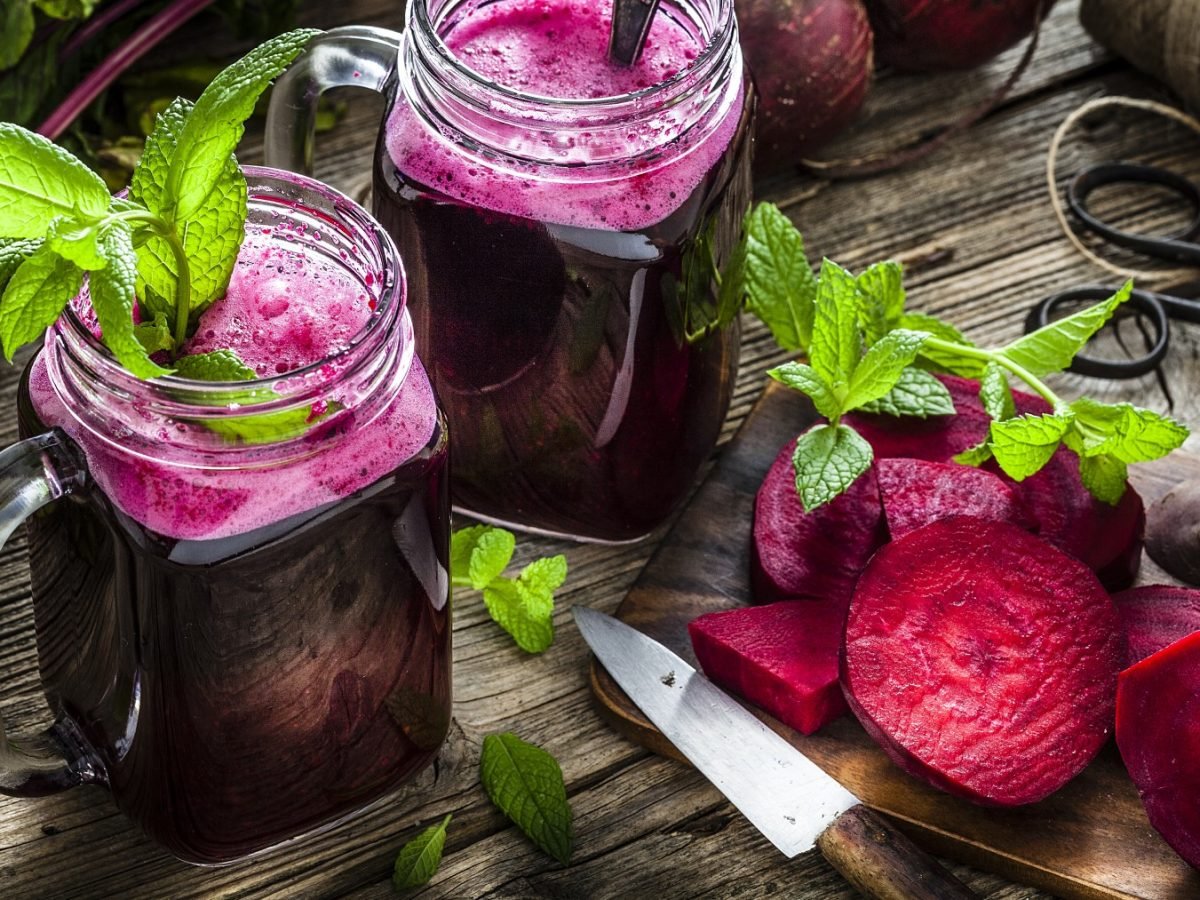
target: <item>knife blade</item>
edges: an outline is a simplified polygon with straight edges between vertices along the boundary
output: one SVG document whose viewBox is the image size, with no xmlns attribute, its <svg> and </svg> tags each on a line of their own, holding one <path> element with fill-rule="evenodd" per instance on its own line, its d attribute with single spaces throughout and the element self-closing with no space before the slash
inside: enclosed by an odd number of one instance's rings
<svg viewBox="0 0 1200 900">
<path fill-rule="evenodd" d="M 765 837 L 789 858 L 816 847 L 859 891 L 882 900 L 922 898 L 965 898 L 977 896 L 887 822 L 865 808 L 858 798 L 670 649 L 614 617 L 577 605 L 572 611 L 581 635 L 616 683 L 670 741 Z"/>
</svg>

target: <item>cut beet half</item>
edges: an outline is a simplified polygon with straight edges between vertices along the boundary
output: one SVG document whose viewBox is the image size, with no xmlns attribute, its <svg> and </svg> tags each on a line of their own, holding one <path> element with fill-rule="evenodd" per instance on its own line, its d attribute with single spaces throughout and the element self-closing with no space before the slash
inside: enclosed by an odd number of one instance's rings
<svg viewBox="0 0 1200 900">
<path fill-rule="evenodd" d="M 1116 715 L 1116 738 L 1124 763 L 1138 789 L 1151 824 L 1189 864 L 1200 869 L 1200 633 L 1187 636 L 1120 673 Z"/>
<path fill-rule="evenodd" d="M 963 465 L 911 459 L 880 459 L 876 465 L 876 473 L 889 534 L 893 540 L 931 522 L 957 515 L 965 515 L 987 520 L 1009 522 L 1030 531 L 1037 531 L 1038 525 L 1011 485 L 993 473 Z"/>
<path fill-rule="evenodd" d="M 1124 651 L 1115 606 L 1092 572 L 1077 561 L 1015 525 L 961 517 L 935 522 L 881 548 L 861 576 L 848 613 L 841 673 L 849 704 L 868 732 L 903 769 L 939 788 L 983 804 L 1009 806 L 1035 802 L 1055 791 L 1082 770 L 1105 743 L 1112 724 L 1117 677 Z"/>
<path fill-rule="evenodd" d="M 704 615 L 689 623 L 688 630 L 696 656 L 709 679 L 805 734 L 810 734 L 847 711 L 838 676 L 838 662 L 843 630 L 845 607 L 841 602 L 802 600 L 728 610 Z"/>
<path fill-rule="evenodd" d="M 752 601 L 760 604 L 786 599 L 813 598 L 847 604 L 860 572 L 876 549 L 887 539 L 873 467 L 861 477 L 843 494 L 812 512 L 805 512 L 797 493 L 792 458 L 795 447 L 794 440 L 782 449 L 769 470 L 756 496 L 753 526 L 751 564 Z"/>
<path fill-rule="evenodd" d="M 1178 640 L 1200 630 L 1200 590 L 1167 585 L 1148 585 L 1113 594 L 1125 635 L 1127 648 L 1126 666 L 1134 665 Z"/>
<path fill-rule="evenodd" d="M 948 375 L 938 377 L 948 389 L 957 413 L 951 416 L 936 416 L 923 419 L 875 414 L 851 413 L 843 417 L 843 421 L 853 427 L 871 444 L 877 459 L 900 457 L 950 463 L 955 455 L 975 445 L 987 437 L 991 420 L 984 411 L 978 398 L 979 386 L 975 381 Z"/>
<path fill-rule="evenodd" d="M 1018 485 L 1019 494 L 1040 525 L 1039 534 L 1045 540 L 1087 564 L 1110 592 L 1123 590 L 1132 584 L 1140 567 L 1145 523 L 1145 511 L 1141 497 L 1130 484 L 1116 507 L 1098 500 L 1087 491 L 1080 478 L 1078 458 L 1069 450 L 1060 447 L 1045 467 Z"/>
</svg>

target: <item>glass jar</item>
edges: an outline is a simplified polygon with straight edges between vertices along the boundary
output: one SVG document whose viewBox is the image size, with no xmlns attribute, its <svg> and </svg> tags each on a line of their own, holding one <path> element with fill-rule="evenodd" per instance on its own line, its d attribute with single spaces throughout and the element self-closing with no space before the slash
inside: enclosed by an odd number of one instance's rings
<svg viewBox="0 0 1200 900">
<path fill-rule="evenodd" d="M 360 329 L 325 359 L 253 382 L 207 383 L 172 377 L 140 382 L 116 363 L 94 334 L 85 296 L 72 304 L 51 329 L 22 381 L 18 401 L 22 442 L 4 453 L 3 534 L 27 514 L 40 678 L 57 722 L 5 762 L 0 789 L 28 796 L 88 781 L 108 786 L 120 808 L 166 849 L 188 862 L 214 864 L 241 858 L 333 822 L 381 797 L 433 760 L 450 719 L 451 629 L 447 570 L 449 530 L 446 428 L 414 344 L 400 259 L 390 238 L 362 209 L 327 187 L 297 175 L 248 168 L 248 245 L 276 249 L 303 264 L 285 277 L 317 279 L 334 270 L 348 277 L 372 310 Z"/>
<path fill-rule="evenodd" d="M 638 540 L 666 519 L 685 497 L 719 436 L 736 374 L 739 336 L 735 310 L 719 309 L 715 273 L 735 241 L 752 192 L 749 165 L 754 99 L 742 62 L 731 0 L 663 0 L 647 48 L 693 45 L 696 57 L 662 80 L 610 96 L 553 96 L 585 82 L 592 73 L 627 88 L 631 80 L 603 69 L 604 44 L 593 47 L 601 61 L 576 78 L 571 57 L 547 75 L 507 69 L 503 84 L 484 57 L 490 23 L 505 17 L 504 28 L 527 13 L 549 17 L 564 55 L 579 52 L 569 33 L 574 23 L 602 37 L 609 5 L 592 6 L 577 0 L 413 0 L 403 38 L 365 29 L 329 32 L 276 89 L 268 129 L 269 159 L 302 166 L 310 150 L 305 140 L 310 102 L 330 83 L 356 83 L 379 88 L 390 102 L 375 154 L 373 208 L 409 263 L 410 299 L 418 341 L 451 422 L 455 467 L 453 495 L 456 506 L 485 519 L 572 538 L 611 541 Z M 516 67 L 535 65 L 531 57 L 506 46 L 499 59 Z M 455 36 L 484 33 L 483 45 Z"/>
</svg>

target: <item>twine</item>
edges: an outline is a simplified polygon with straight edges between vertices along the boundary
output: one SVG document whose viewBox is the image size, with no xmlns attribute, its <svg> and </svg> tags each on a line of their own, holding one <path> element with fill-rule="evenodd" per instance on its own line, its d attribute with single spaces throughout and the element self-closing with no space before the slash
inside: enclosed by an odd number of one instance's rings
<svg viewBox="0 0 1200 900">
<path fill-rule="evenodd" d="M 1068 132 L 1087 115 L 1101 108 L 1120 107 L 1131 108 L 1164 116 L 1185 126 L 1200 136 L 1200 121 L 1179 109 L 1156 101 L 1119 96 L 1096 98 L 1085 103 L 1069 115 L 1058 127 L 1051 141 L 1046 162 L 1046 181 L 1054 211 L 1060 228 L 1079 253 L 1098 266 L 1118 276 L 1140 280 L 1153 280 L 1177 279 L 1195 276 L 1195 266 L 1150 271 L 1127 268 L 1116 265 L 1088 248 L 1076 234 L 1068 222 L 1062 197 L 1057 185 L 1056 166 L 1060 148 Z"/>
</svg>

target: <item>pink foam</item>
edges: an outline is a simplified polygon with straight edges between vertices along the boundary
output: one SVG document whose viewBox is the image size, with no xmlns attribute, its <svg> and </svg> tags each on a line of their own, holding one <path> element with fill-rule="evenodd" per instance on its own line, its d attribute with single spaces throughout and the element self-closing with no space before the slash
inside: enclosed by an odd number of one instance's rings
<svg viewBox="0 0 1200 900">
<path fill-rule="evenodd" d="M 577 170 L 556 171 L 548 166 L 505 168 L 466 154 L 444 136 L 431 130 L 402 99 L 394 105 L 386 127 L 386 147 L 398 170 L 414 181 L 464 203 L 499 212 L 558 224 L 612 231 L 638 231 L 663 220 L 685 202 L 724 153 L 737 128 L 744 93 L 740 80 L 735 98 L 722 111 L 720 124 L 701 140 L 685 135 L 667 146 L 666 150 L 611 177 L 582 179 Z M 606 58 L 612 4 L 580 0 L 511 0 L 493 3 L 476 10 L 444 36 L 447 47 L 474 71 L 504 86 L 545 97 L 568 99 L 612 97 L 658 84 L 688 67 L 704 47 L 669 15 L 655 16 L 641 60 L 631 69 L 612 65 Z M 659 120 L 631 127 L 677 131 L 680 126 L 666 110 Z"/>
<path fill-rule="evenodd" d="M 422 365 L 415 356 L 403 387 L 389 404 L 369 422 L 355 415 L 354 403 L 333 388 L 328 399 L 342 402 L 345 430 L 315 445 L 320 451 L 286 465 L 234 470 L 201 467 L 170 439 L 173 423 L 149 419 L 133 422 L 134 433 L 109 441 L 91 431 L 67 409 L 52 385 L 44 352 L 33 363 L 29 386 L 34 409 L 45 425 L 61 427 L 83 451 L 92 480 L 122 512 L 164 537 L 194 540 L 223 538 L 253 530 L 342 499 L 372 484 L 415 455 L 430 440 L 436 421 L 436 401 Z M 226 296 L 206 311 L 188 348 L 190 353 L 231 346 L 260 374 L 271 375 L 315 362 L 344 347 L 374 313 L 359 283 L 338 267 L 304 258 L 298 250 L 262 234 L 249 235 Z"/>
</svg>

